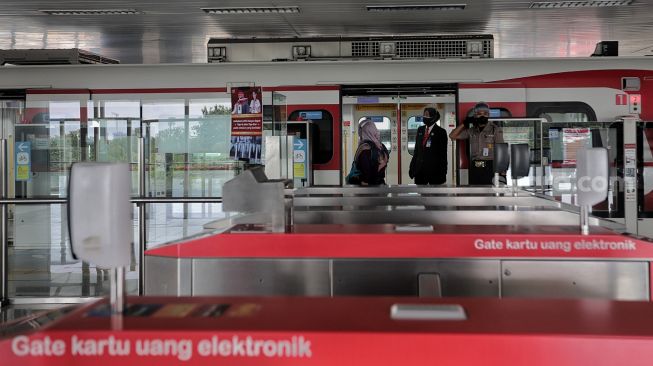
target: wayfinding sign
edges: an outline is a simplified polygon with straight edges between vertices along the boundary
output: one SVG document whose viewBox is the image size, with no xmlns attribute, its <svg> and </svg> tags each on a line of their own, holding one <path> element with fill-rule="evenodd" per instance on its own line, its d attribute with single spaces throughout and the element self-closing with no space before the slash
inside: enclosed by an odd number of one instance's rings
<svg viewBox="0 0 653 366">
<path fill-rule="evenodd" d="M 15 181 L 29 181 L 31 177 L 31 142 L 21 141 L 23 142 L 15 142 Z"/>
<path fill-rule="evenodd" d="M 308 175 L 307 156 L 307 140 L 295 137 L 293 145 L 293 163 L 294 179 L 306 179 Z"/>
</svg>

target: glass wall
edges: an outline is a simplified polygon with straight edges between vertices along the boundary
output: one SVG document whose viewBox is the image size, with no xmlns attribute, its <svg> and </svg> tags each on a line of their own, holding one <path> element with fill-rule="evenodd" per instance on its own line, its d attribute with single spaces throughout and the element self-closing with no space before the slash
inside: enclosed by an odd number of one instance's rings
<svg viewBox="0 0 653 366">
<path fill-rule="evenodd" d="M 144 197 L 221 197 L 222 185 L 240 171 L 242 165 L 229 159 L 230 139 L 230 97 L 225 93 L 179 94 L 82 94 L 28 94 L 24 105 L 16 104 L 11 117 L 5 116 L 9 108 L 3 104 L 2 116 L 9 145 L 9 161 L 10 197 L 25 198 L 65 198 L 67 194 L 68 176 L 72 164 L 81 161 L 120 162 L 129 163 L 132 171 L 132 195 L 138 196 L 141 165 L 140 147 L 144 152 L 145 188 Z M 61 204 L 46 205 L 10 205 L 9 274 L 9 297 L 66 297 L 105 296 L 108 290 L 108 272 L 72 258 L 68 237 L 66 206 Z M 147 247 L 178 239 L 200 232 L 206 223 L 224 217 L 220 203 L 152 203 L 146 205 Z M 127 269 L 127 289 L 130 294 L 138 293 L 138 222 L 138 208 L 134 205 L 133 224 L 134 240 L 132 265 Z M 25 164 L 15 164 L 19 152 L 27 152 Z"/>
<path fill-rule="evenodd" d="M 550 189 L 548 193 L 564 202 L 575 204 L 576 188 L 576 155 L 578 150 L 583 148 L 602 147 L 607 149 L 608 153 L 609 167 L 608 198 L 604 202 L 594 206 L 592 214 L 597 216 L 617 218 L 624 217 L 624 195 L 623 122 L 569 122 L 565 123 L 543 123 L 542 128 L 541 144 L 542 148 L 542 156 L 547 164 L 547 177 L 544 183 Z"/>
<path fill-rule="evenodd" d="M 553 122 L 531 119 L 492 119 L 502 128 L 504 141 L 510 144 L 529 144 L 531 169 L 528 176 L 518 180 L 518 185 L 535 189 L 566 203 L 575 204 L 576 190 L 576 152 L 583 148 L 602 147 L 608 150 L 610 180 L 608 199 L 593 207 L 592 213 L 597 216 L 613 218 L 624 218 L 624 195 L 623 122 L 588 122 L 579 114 L 567 114 L 567 116 L 578 117 L 581 122 Z M 512 184 L 510 168 L 506 174 L 508 186 Z"/>
</svg>

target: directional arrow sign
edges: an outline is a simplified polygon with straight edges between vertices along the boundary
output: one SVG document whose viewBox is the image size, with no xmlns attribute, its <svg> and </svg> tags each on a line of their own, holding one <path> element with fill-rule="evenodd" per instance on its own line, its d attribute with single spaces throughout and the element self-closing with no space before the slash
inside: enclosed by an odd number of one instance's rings
<svg viewBox="0 0 653 366">
<path fill-rule="evenodd" d="M 31 177 L 31 142 L 15 142 L 15 181 L 29 181 Z"/>
<path fill-rule="evenodd" d="M 25 152 L 30 150 L 30 147 L 31 143 L 29 142 L 17 142 L 16 146 L 19 153 L 20 152 Z"/>
<path fill-rule="evenodd" d="M 295 137 L 293 145 L 294 146 L 293 157 L 293 173 L 295 179 L 306 179 L 308 175 L 307 166 L 308 168 L 307 153 L 307 145 L 306 140 Z"/>
</svg>

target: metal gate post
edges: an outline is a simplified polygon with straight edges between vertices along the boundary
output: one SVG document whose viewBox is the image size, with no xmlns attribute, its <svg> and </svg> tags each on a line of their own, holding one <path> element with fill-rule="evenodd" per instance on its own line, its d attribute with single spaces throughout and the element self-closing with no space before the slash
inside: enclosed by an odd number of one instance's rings
<svg viewBox="0 0 653 366">
<path fill-rule="evenodd" d="M 146 248 L 146 203 L 142 202 L 138 204 L 139 228 L 139 282 L 138 291 L 139 295 L 144 295 L 145 257 L 144 252 Z M 139 140 L 139 158 L 140 162 L 139 167 L 139 187 L 138 192 L 140 198 L 145 198 L 146 192 L 145 176 L 146 172 L 145 165 L 145 149 L 144 145 L 145 139 L 143 135 L 143 131 L 141 131 L 141 136 Z"/>
<path fill-rule="evenodd" d="M 637 140 L 637 118 L 623 118 L 624 168 L 624 196 L 625 194 L 624 214 L 627 231 L 633 234 L 638 234 L 638 198 L 637 189 L 638 185 L 637 178 L 636 152 Z M 636 159 L 631 162 L 629 164 L 629 159 Z"/>
<path fill-rule="evenodd" d="M 8 216 L 8 208 L 7 204 L 0 204 L 0 265 L 1 269 L 0 298 L 0 307 L 7 305 L 9 300 L 8 285 Z M 7 199 L 7 140 L 3 138 L 4 139 L 0 139 L 0 195 L 3 199 Z"/>
</svg>

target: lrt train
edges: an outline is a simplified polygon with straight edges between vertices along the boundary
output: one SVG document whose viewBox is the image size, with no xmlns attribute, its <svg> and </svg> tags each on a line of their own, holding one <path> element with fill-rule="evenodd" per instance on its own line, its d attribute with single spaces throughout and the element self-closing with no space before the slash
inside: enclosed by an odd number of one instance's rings
<svg viewBox="0 0 653 366">
<path fill-rule="evenodd" d="M 591 58 L 416 60 L 240 62 L 212 64 L 36 66 L 0 67 L 0 92 L 3 97 L 25 101 L 25 111 L 16 126 L 42 123 L 39 116 L 48 115 L 50 125 L 58 113 L 62 116 L 56 129 L 50 127 L 48 134 L 65 134 L 67 128 L 90 129 L 92 119 L 99 120 L 97 136 L 116 132 L 117 126 L 102 124 L 112 120 L 122 120 L 123 135 L 130 135 L 143 124 L 192 122 L 199 109 L 218 111 L 228 109 L 230 89 L 237 86 L 261 86 L 263 93 L 264 125 L 281 120 L 294 121 L 309 116 L 312 134 L 311 161 L 313 185 L 341 185 L 349 167 L 356 144 L 357 123 L 366 116 L 376 122 L 391 153 L 387 174 L 389 184 L 410 184 L 408 168 L 423 107 L 435 106 L 441 113 L 440 125 L 450 131 L 468 115 L 476 102 L 483 101 L 491 106 L 491 117 L 508 127 L 516 126 L 509 135 L 517 141 L 527 141 L 533 150 L 533 173 L 536 177 L 546 171 L 567 169 L 571 160 L 566 156 L 578 143 L 609 147 L 613 152 L 614 175 L 620 177 L 635 175 L 634 179 L 614 188 L 615 196 L 610 214 L 623 217 L 624 202 L 636 201 L 638 219 L 643 220 L 653 215 L 653 121 L 653 85 L 653 63 L 648 57 L 595 57 Z M 468 157 L 464 144 L 450 142 L 448 184 L 466 184 Z M 228 115 L 224 116 L 222 135 L 213 133 L 212 139 L 229 138 Z M 200 147 L 180 145 L 169 150 L 202 152 Z M 205 128 L 186 127 L 186 136 L 207 133 Z M 551 182 L 531 180 L 526 183 L 547 190 Z M 163 163 L 175 164 L 175 157 L 162 157 Z M 630 190 L 634 180 L 637 188 L 636 195 Z M 604 135 L 593 130 L 613 131 Z M 167 149 L 161 144 L 153 149 Z M 74 113 L 64 111 L 72 106 Z M 34 145 L 40 144 L 37 134 Z"/>
</svg>

